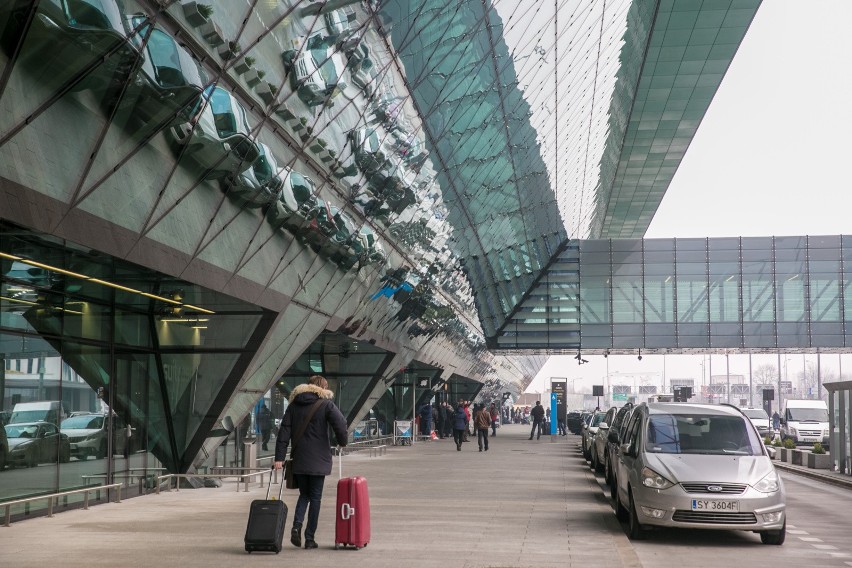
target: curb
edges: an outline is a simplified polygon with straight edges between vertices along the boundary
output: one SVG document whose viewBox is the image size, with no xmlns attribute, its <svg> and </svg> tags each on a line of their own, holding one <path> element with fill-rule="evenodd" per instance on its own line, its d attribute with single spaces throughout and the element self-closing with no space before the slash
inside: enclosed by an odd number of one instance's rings
<svg viewBox="0 0 852 568">
<path fill-rule="evenodd" d="M 830 474 L 820 473 L 814 470 L 793 466 L 784 462 L 773 461 L 774 466 L 778 469 L 785 472 L 791 473 L 819 481 L 839 487 L 848 489 L 852 489 L 852 476 L 846 479 Z"/>
</svg>

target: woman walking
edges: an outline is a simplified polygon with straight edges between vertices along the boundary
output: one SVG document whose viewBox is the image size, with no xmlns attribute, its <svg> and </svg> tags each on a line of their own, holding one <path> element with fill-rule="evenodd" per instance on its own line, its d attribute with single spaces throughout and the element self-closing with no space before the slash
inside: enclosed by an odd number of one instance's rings
<svg viewBox="0 0 852 568">
<path fill-rule="evenodd" d="M 346 420 L 332 400 L 333 394 L 329 389 L 326 379 L 318 375 L 313 375 L 306 384 L 298 385 L 291 393 L 288 407 L 282 420 L 276 443 L 274 469 L 281 469 L 292 439 L 291 455 L 295 482 L 299 490 L 299 496 L 294 514 L 290 543 L 297 547 L 301 547 L 301 531 L 306 511 L 308 515 L 304 536 L 306 549 L 318 548 L 315 539 L 325 478 L 332 471 L 332 455 L 328 437 L 328 426 L 333 429 L 338 446 L 346 446 L 348 438 Z"/>
</svg>

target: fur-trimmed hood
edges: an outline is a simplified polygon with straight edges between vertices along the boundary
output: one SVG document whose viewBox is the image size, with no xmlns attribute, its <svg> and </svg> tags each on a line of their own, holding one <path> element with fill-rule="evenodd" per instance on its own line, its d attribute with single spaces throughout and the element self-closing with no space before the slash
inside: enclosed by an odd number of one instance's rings
<svg viewBox="0 0 852 568">
<path fill-rule="evenodd" d="M 334 395 L 332 391 L 313 385 L 305 383 L 299 385 L 294 388 L 289 397 L 288 401 L 292 404 L 297 396 L 304 394 L 313 394 L 320 398 L 332 400 Z"/>
</svg>

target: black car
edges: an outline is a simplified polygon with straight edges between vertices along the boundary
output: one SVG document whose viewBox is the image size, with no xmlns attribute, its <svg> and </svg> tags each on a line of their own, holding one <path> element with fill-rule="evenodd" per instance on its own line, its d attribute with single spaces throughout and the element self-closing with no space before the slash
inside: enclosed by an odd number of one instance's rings
<svg viewBox="0 0 852 568">
<path fill-rule="evenodd" d="M 608 431 L 606 447 L 604 453 L 604 472 L 605 480 L 609 485 L 612 493 L 616 492 L 615 471 L 614 464 L 617 457 L 618 448 L 626 432 L 626 428 L 629 418 L 632 413 L 634 406 L 632 403 L 627 403 L 617 411 Z"/>
<path fill-rule="evenodd" d="M 572 434 L 579 435 L 582 433 L 582 426 L 583 422 L 582 420 L 583 410 L 575 410 L 571 411 L 567 414 L 566 424 L 568 429 Z"/>
</svg>

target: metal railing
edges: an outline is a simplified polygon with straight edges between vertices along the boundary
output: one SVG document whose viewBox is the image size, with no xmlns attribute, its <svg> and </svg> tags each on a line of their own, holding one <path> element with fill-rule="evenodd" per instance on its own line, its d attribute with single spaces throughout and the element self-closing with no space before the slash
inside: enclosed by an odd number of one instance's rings
<svg viewBox="0 0 852 568">
<path fill-rule="evenodd" d="M 175 487 L 175 491 L 180 491 L 180 479 L 199 478 L 212 478 L 214 479 L 237 478 L 237 491 L 240 491 L 240 483 L 244 484 L 244 491 L 249 492 L 249 484 L 252 479 L 259 476 L 260 478 L 260 486 L 264 487 L 264 476 L 268 473 L 273 475 L 273 482 L 277 482 L 277 470 L 273 470 L 266 468 L 234 468 L 222 466 L 224 469 L 233 470 L 242 470 L 249 471 L 249 473 L 239 473 L 205 474 L 201 473 L 193 474 L 169 474 L 156 476 L 156 494 L 160 494 L 163 481 L 168 481 L 168 485 L 166 491 L 172 491 L 172 480 L 177 480 Z"/>
<path fill-rule="evenodd" d="M 84 510 L 89 508 L 89 493 L 93 491 L 99 492 L 102 490 L 116 488 L 116 503 L 121 503 L 121 493 L 122 483 L 114 483 L 114 484 L 94 486 L 33 497 L 3 502 L 0 506 L 5 507 L 4 522 L 4 526 L 8 527 L 11 523 L 11 507 L 15 505 L 25 504 L 46 499 L 48 500 L 48 517 L 52 517 L 56 498 L 81 493 L 84 495 L 83 506 Z"/>
</svg>

